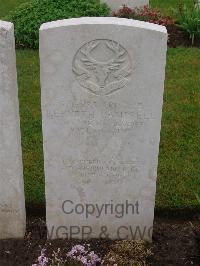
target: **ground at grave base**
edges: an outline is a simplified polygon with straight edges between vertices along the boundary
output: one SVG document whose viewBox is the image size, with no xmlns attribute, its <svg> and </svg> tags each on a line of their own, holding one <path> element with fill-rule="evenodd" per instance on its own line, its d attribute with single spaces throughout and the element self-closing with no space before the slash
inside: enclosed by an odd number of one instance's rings
<svg viewBox="0 0 200 266">
<path fill-rule="evenodd" d="M 91 249 L 102 258 L 107 259 L 114 257 L 118 266 L 123 265 L 127 266 L 154 265 L 158 266 L 173 265 L 200 265 L 200 217 L 197 215 L 192 215 L 194 216 L 182 219 L 161 217 L 156 217 L 154 227 L 153 244 L 146 244 L 142 242 L 124 241 L 98 240 L 83 241 L 73 240 L 62 240 L 46 241 L 46 229 L 44 219 L 34 217 L 28 220 L 26 236 L 24 240 L 0 240 L 0 266 L 29 266 L 34 263 L 40 254 L 41 249 L 45 247 L 48 256 L 60 248 L 62 252 L 68 252 L 75 244 L 90 244 Z M 82 265 L 74 263 L 73 265 Z M 64 265 L 72 265 L 71 263 Z M 104 264 L 107 265 L 114 265 L 112 264 Z"/>
</svg>

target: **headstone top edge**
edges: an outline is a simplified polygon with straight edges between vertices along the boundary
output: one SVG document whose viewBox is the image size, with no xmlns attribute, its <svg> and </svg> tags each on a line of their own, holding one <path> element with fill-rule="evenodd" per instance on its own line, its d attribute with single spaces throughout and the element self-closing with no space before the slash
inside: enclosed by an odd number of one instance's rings
<svg viewBox="0 0 200 266">
<path fill-rule="evenodd" d="M 40 32 L 51 29 L 54 29 L 60 27 L 74 26 L 83 25 L 90 25 L 94 24 L 94 25 L 98 24 L 113 25 L 126 26 L 143 29 L 155 31 L 162 33 L 167 34 L 167 30 L 166 27 L 159 25 L 147 22 L 130 19 L 111 17 L 83 17 L 79 18 L 76 18 L 60 20 L 49 22 L 42 24 L 40 28 Z"/>
<path fill-rule="evenodd" d="M 5 21 L 0 20 L 0 29 L 3 29 L 8 31 L 12 29 L 14 27 L 13 23 Z"/>
</svg>

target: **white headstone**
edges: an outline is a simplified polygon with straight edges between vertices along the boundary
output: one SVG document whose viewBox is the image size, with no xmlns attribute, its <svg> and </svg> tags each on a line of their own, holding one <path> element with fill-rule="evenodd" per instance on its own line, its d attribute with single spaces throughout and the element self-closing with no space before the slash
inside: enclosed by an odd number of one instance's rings
<svg viewBox="0 0 200 266">
<path fill-rule="evenodd" d="M 123 7 L 124 5 L 130 8 L 141 7 L 146 6 L 144 5 L 149 5 L 149 0 L 100 0 L 101 3 L 105 3 L 110 7 L 112 11 L 115 11 Z"/>
<path fill-rule="evenodd" d="M 161 123 L 167 42 L 167 35 L 165 27 L 153 24 L 131 20 L 111 18 L 82 18 L 59 21 L 43 24 L 40 30 L 40 49 L 41 71 L 43 128 L 46 184 L 47 224 L 49 232 L 49 237 L 56 238 L 69 237 L 67 238 L 104 237 L 105 227 L 110 238 L 115 239 L 126 238 L 151 240 L 154 212 L 158 155 Z M 138 230 L 144 235 L 140 236 Z"/>
<path fill-rule="evenodd" d="M 16 71 L 15 43 L 14 38 L 14 28 L 12 23 L 0 21 L 0 239 L 13 238 L 20 238 L 24 236 L 26 223 L 25 214 L 25 209 L 24 188 L 23 181 L 22 158 L 21 148 L 19 115 L 18 98 L 17 78 Z"/>
</svg>

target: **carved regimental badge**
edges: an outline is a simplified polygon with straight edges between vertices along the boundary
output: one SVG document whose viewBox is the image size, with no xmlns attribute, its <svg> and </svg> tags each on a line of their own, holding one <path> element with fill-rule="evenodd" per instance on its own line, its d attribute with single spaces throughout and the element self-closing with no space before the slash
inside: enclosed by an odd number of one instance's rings
<svg viewBox="0 0 200 266">
<path fill-rule="evenodd" d="M 118 43 L 111 40 L 107 40 L 101 39 L 99 40 L 94 40 L 87 43 L 80 48 L 74 57 L 73 64 L 73 70 L 80 85 L 96 95 L 108 95 L 124 87 L 129 81 L 132 71 L 132 67 L 130 58 L 127 51 Z"/>
</svg>

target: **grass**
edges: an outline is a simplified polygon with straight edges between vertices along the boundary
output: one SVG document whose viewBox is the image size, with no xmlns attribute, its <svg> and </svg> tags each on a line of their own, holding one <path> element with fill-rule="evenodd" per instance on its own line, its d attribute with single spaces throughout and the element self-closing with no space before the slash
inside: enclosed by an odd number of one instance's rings
<svg viewBox="0 0 200 266">
<path fill-rule="evenodd" d="M 157 9 L 161 10 L 162 12 L 163 13 L 167 15 L 173 15 L 173 10 L 176 9 L 179 3 L 183 3 L 188 6 L 192 4 L 194 0 L 150 0 L 149 3 L 150 1 L 150 6 Z"/>
<path fill-rule="evenodd" d="M 199 110 L 200 104 L 200 50 L 194 48 L 186 49 L 181 47 L 176 49 L 169 49 L 167 63 L 162 127 L 161 136 L 158 177 L 157 207 L 162 208 L 170 208 L 177 207 L 181 208 L 188 207 L 197 207 L 199 204 L 195 195 L 200 193 L 200 156 L 200 138 Z M 17 50 L 17 62 L 19 85 L 20 108 L 23 152 L 25 185 L 26 189 L 26 198 L 28 203 L 40 203 L 44 202 L 44 180 L 42 146 L 41 123 L 40 98 L 39 71 L 38 52 L 30 50 Z"/>
<path fill-rule="evenodd" d="M 18 76 L 19 92 L 20 108 L 21 126 L 22 140 L 23 158 L 24 168 L 25 188 L 26 198 L 27 202 L 36 203 L 40 203 L 44 202 L 44 180 L 43 161 L 42 138 L 41 120 L 40 97 L 39 70 L 39 60 L 37 51 L 29 50 L 17 50 L 17 62 Z"/>
<path fill-rule="evenodd" d="M 182 48 L 168 49 L 163 115 L 160 150 L 156 206 L 160 208 L 172 208 L 197 207 L 199 204 L 196 195 L 200 195 L 200 144 L 199 106 L 200 100 L 200 50 L 193 48 L 188 49 Z M 26 50 L 17 50 L 17 62 L 19 90 L 21 125 L 23 154 L 25 186 L 25 190 L 27 203 L 44 203 L 44 178 L 43 161 L 41 119 L 40 100 L 39 67 L 38 51 Z M 150 0 L 151 6 L 161 9 L 165 14 L 171 14 L 171 8 L 176 6 L 179 0 Z M 4 16 L 17 5 L 27 0 L 1 0 L 0 9 L 0 17 Z M 192 0 L 185 0 L 185 3 L 190 4 Z"/>
<path fill-rule="evenodd" d="M 22 3 L 27 2 L 27 0 L 0 0 L 0 18 L 1 18 L 8 14 L 8 12 L 14 9 L 14 8 Z"/>
<path fill-rule="evenodd" d="M 196 48 L 185 49 L 185 48 L 168 49 L 168 56 L 166 74 L 163 117 L 162 125 L 160 151 L 158 175 L 157 207 L 185 207 L 200 206 L 194 194 L 200 194 L 200 145 L 200 125 L 199 121 L 200 99 L 200 50 Z"/>
</svg>

